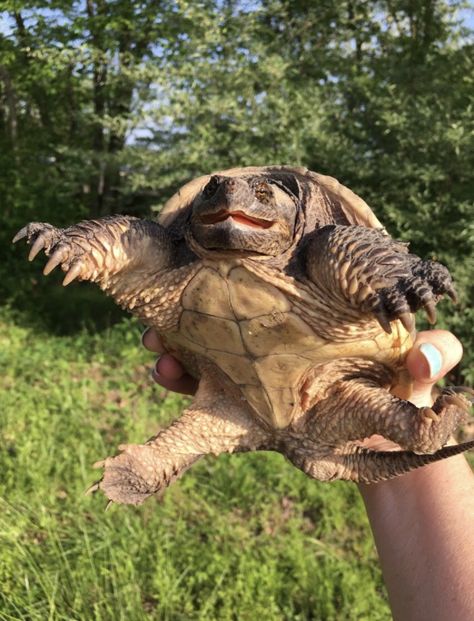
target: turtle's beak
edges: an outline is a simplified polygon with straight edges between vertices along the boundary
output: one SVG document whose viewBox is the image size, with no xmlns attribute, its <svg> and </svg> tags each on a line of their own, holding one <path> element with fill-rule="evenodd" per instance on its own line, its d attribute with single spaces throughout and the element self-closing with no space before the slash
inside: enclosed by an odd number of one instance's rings
<svg viewBox="0 0 474 621">
<path fill-rule="evenodd" d="M 201 214 L 200 219 L 201 223 L 205 225 L 211 225 L 225 221 L 229 219 L 238 224 L 255 228 L 264 229 L 268 229 L 274 224 L 274 220 L 268 220 L 251 216 L 240 210 L 232 210 L 222 209 L 217 212 L 209 214 Z"/>
<path fill-rule="evenodd" d="M 213 176 L 204 191 L 203 202 L 195 211 L 195 216 L 201 224 L 209 226 L 225 222 L 227 226 L 235 224 L 253 228 L 268 229 L 275 223 L 275 209 L 260 204 L 256 201 L 254 193 L 250 190 L 248 183 L 238 178 L 222 178 L 218 176 Z"/>
</svg>

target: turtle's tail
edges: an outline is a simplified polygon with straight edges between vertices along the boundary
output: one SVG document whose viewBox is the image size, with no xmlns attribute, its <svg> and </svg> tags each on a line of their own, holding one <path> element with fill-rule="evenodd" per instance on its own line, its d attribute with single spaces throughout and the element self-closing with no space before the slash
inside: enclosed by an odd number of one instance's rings
<svg viewBox="0 0 474 621">
<path fill-rule="evenodd" d="M 428 464 L 474 449 L 474 440 L 460 444 L 444 447 L 431 454 L 418 454 L 411 451 L 379 451 L 363 448 L 355 444 L 351 443 L 343 455 L 339 455 L 348 477 L 343 477 L 357 482 L 372 483 L 393 478 Z"/>
</svg>

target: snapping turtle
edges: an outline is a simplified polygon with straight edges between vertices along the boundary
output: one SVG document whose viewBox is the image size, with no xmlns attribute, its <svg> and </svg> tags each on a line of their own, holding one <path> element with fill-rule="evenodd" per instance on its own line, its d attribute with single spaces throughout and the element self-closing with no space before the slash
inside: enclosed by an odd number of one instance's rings
<svg viewBox="0 0 474 621">
<path fill-rule="evenodd" d="M 403 362 L 414 338 L 414 313 L 423 306 L 431 322 L 435 322 L 435 305 L 444 294 L 456 298 L 448 269 L 436 262 L 422 260 L 409 252 L 406 245 L 391 239 L 365 202 L 335 180 L 298 167 L 272 166 L 233 169 L 198 178 L 184 186 L 165 206 L 157 223 L 121 215 L 86 221 L 62 230 L 45 223 L 30 223 L 15 236 L 14 241 L 27 237 L 31 261 L 42 248 L 50 258 L 43 271 L 46 275 L 59 265 L 66 273 L 64 286 L 76 278 L 95 282 L 120 305 L 160 332 L 166 348 L 200 381 L 195 398 L 179 419 L 144 444 L 120 446 L 121 453 L 100 463 L 104 476 L 92 489 L 102 489 L 113 502 L 137 504 L 163 488 L 205 454 L 257 450 L 277 450 L 308 475 L 319 480 L 343 479 L 370 482 L 386 479 L 473 447 L 474 442 L 444 447 L 451 433 L 465 417 L 470 404 L 460 388 L 444 388 L 432 407 L 419 408 L 407 401 L 412 386 Z M 376 433 L 400 445 L 400 452 L 380 452 L 363 448 L 360 441 Z"/>
</svg>

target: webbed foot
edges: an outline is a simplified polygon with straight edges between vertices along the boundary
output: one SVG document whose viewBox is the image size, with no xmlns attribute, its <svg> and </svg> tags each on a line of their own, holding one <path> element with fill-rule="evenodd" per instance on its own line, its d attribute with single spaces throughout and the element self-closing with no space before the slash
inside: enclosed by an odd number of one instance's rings
<svg viewBox="0 0 474 621">
<path fill-rule="evenodd" d="M 119 446 L 121 453 L 114 457 L 109 457 L 93 465 L 95 467 L 104 469 L 102 479 L 89 488 L 88 492 L 102 491 L 110 501 L 122 504 L 129 504 L 138 505 L 142 503 L 149 497 L 169 485 L 179 475 L 179 470 L 173 468 L 171 464 L 159 463 L 157 451 L 149 446 L 132 444 Z"/>
</svg>

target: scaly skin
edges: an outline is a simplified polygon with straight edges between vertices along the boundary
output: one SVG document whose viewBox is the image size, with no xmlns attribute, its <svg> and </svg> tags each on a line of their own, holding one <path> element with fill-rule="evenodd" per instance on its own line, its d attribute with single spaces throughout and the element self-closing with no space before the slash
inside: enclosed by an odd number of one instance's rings
<svg viewBox="0 0 474 621">
<path fill-rule="evenodd" d="M 92 487 L 91 491 L 101 489 L 109 499 L 117 503 L 140 504 L 149 496 L 164 489 L 200 458 L 205 455 L 268 449 L 272 446 L 272 433 L 253 416 L 249 408 L 238 402 L 231 394 L 222 392 L 222 387 L 209 374 L 201 383 L 190 407 L 183 412 L 182 416 L 143 445 L 127 445 L 119 447 L 122 451 L 118 456 L 108 458 L 96 465 L 105 469 L 102 479 Z"/>
<path fill-rule="evenodd" d="M 231 390 L 223 392 L 221 384 L 208 367 L 206 379 L 202 381 L 192 404 L 177 421 L 143 445 L 129 445 L 120 447 L 123 452 L 98 463 L 98 467 L 104 468 L 103 478 L 91 487 L 91 491 L 102 490 L 111 501 L 119 503 L 140 504 L 150 496 L 164 489 L 203 455 L 261 450 L 278 451 L 309 476 L 321 481 L 342 479 L 369 483 L 390 478 L 474 447 L 474 441 L 463 445 L 440 448 L 453 428 L 466 415 L 470 405 L 468 400 L 448 388 L 437 400 L 433 408 L 417 408 L 393 397 L 378 387 L 368 391 L 365 382 L 336 382 L 333 395 L 308 412 L 296 423 L 283 430 L 272 428 L 257 419 L 246 404 L 238 400 Z M 417 449 L 430 449 L 432 453 L 419 455 L 411 451 L 387 452 L 381 453 L 365 449 L 351 438 L 364 438 L 381 431 L 389 438 L 398 441 L 403 447 L 406 442 L 414 444 L 413 433 L 408 424 L 410 416 L 416 420 Z M 347 399 L 351 399 L 355 409 L 355 426 L 351 424 L 351 417 L 333 417 L 335 407 L 347 408 Z M 373 372 L 384 371 L 374 366 Z M 395 405 L 396 415 L 391 416 Z"/>
<path fill-rule="evenodd" d="M 154 327 L 168 329 L 174 326 L 176 319 L 176 308 L 182 288 L 193 272 L 185 265 L 181 266 L 176 251 L 165 229 L 155 222 L 124 216 L 112 216 L 98 220 L 84 221 L 64 229 L 58 229 L 47 223 L 31 223 L 20 230 L 14 238 L 13 242 L 26 238 L 27 243 L 32 246 L 28 257 L 31 262 L 42 249 L 49 258 L 43 272 L 45 276 L 58 266 L 66 273 L 63 284 L 68 285 L 74 280 L 87 280 L 95 283 L 124 309 L 132 312 L 146 323 L 150 323 L 150 318 L 155 318 Z"/>
<path fill-rule="evenodd" d="M 306 268 L 311 279 L 326 290 L 328 295 L 342 296 L 345 303 L 365 313 L 375 315 L 386 332 L 391 333 L 390 321 L 400 319 L 408 331 L 413 331 L 414 321 L 411 315 L 421 308 L 425 308 L 430 324 L 436 321 L 435 304 L 447 293 L 455 302 L 456 296 L 451 277 L 447 269 L 439 263 L 423 260 L 409 253 L 406 245 L 393 240 L 380 231 L 364 227 L 328 225 L 312 234 L 306 253 Z"/>
<path fill-rule="evenodd" d="M 444 391 L 431 408 L 418 408 L 389 394 L 392 372 L 382 364 L 357 358 L 337 361 L 331 370 L 329 388 L 311 403 L 312 407 L 284 428 L 276 429 L 259 419 L 217 367 L 196 356 L 203 377 L 193 404 L 176 422 L 145 444 L 125 446 L 122 453 L 101 463 L 105 475 L 92 489 L 101 489 L 114 502 L 139 504 L 150 495 L 164 488 L 203 455 L 237 451 L 278 450 L 310 476 L 320 480 L 344 479 L 369 482 L 391 477 L 473 447 L 474 442 L 455 447 L 441 448 L 469 409 L 469 401 L 453 390 Z M 61 230 L 44 223 L 32 223 L 18 233 L 14 241 L 24 238 L 32 245 L 30 260 L 42 249 L 50 258 L 44 270 L 46 275 L 58 265 L 66 272 L 65 285 L 76 278 L 95 282 L 121 305 L 164 334 L 177 328 L 182 291 L 199 268 L 200 259 L 183 260 L 166 229 L 155 223 L 121 216 L 84 222 Z M 376 230 L 357 226 L 328 225 L 311 234 L 303 256 L 302 272 L 335 303 L 334 309 L 350 306 L 361 318 L 375 316 L 386 331 L 390 332 L 390 322 L 398 318 L 411 330 L 411 314 L 423 306 L 434 321 L 434 306 L 443 294 L 455 296 L 448 270 L 436 263 L 423 261 L 407 252 L 406 247 Z M 374 433 L 381 434 L 399 444 L 403 450 L 397 453 L 378 453 L 361 448 L 360 441 Z M 240 229 L 239 245 L 244 238 Z"/>
<path fill-rule="evenodd" d="M 47 223 L 31 223 L 21 229 L 13 238 L 14 243 L 24 238 L 32 246 L 29 255 L 29 261 L 33 260 L 42 249 L 49 258 L 43 272 L 46 276 L 59 265 L 66 274 L 63 284 L 67 285 L 75 279 L 97 282 L 102 289 L 107 290 L 117 281 L 114 277 L 127 271 L 131 273 L 139 271 L 150 276 L 169 266 L 173 259 L 173 248 L 164 229 L 156 223 L 125 216 L 113 216 L 97 220 L 84 221 L 64 229 L 59 229 Z M 124 282 L 124 289 L 128 286 Z"/>
</svg>

